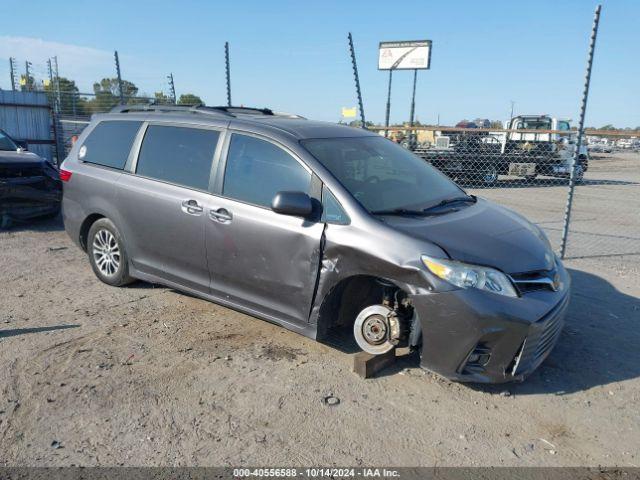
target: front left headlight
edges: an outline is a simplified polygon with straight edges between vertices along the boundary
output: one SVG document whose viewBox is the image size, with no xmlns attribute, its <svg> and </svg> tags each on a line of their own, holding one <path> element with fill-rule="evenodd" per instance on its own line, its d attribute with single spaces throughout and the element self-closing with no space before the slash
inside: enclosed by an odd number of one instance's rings
<svg viewBox="0 0 640 480">
<path fill-rule="evenodd" d="M 518 294 L 511 281 L 504 273 L 492 268 L 481 266 L 445 259 L 434 258 L 423 255 L 421 259 L 423 263 L 431 273 L 444 280 L 460 288 L 474 288 L 501 295 L 512 297 L 518 297 Z"/>
</svg>

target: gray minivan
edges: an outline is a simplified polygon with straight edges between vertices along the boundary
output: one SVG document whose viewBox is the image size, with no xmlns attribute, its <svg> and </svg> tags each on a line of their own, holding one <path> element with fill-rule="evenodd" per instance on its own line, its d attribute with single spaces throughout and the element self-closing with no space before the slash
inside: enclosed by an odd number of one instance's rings
<svg viewBox="0 0 640 480">
<path fill-rule="evenodd" d="M 569 276 L 542 231 L 518 214 L 467 193 L 432 166 L 405 149 L 372 132 L 259 109 L 217 107 L 124 106 L 94 117 L 63 163 L 60 174 L 64 184 L 63 211 L 66 232 L 86 253 L 98 279 L 117 287 L 138 279 L 165 285 L 259 317 L 315 339 L 326 340 L 347 332 L 360 348 L 372 354 L 383 354 L 400 345 L 419 350 L 423 367 L 457 381 L 500 382 L 522 379 L 544 361 L 560 335 L 569 299 Z"/>
</svg>

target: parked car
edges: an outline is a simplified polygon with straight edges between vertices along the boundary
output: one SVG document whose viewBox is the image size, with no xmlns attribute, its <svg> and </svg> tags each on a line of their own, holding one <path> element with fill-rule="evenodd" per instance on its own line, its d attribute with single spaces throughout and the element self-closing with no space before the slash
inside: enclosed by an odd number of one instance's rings
<svg viewBox="0 0 640 480">
<path fill-rule="evenodd" d="M 64 182 L 63 217 L 67 233 L 86 253 L 97 278 L 110 285 L 123 286 L 137 279 L 162 284 L 259 317 L 320 341 L 347 332 L 364 351 L 380 355 L 402 345 L 420 351 L 421 366 L 458 381 L 499 382 L 523 379 L 546 358 L 560 335 L 569 299 L 569 277 L 542 230 L 514 212 L 467 193 L 426 162 L 395 143 L 366 130 L 275 114 L 270 110 L 224 107 L 125 106 L 111 113 L 94 117 L 61 167 Z"/>
<path fill-rule="evenodd" d="M 57 168 L 53 164 L 33 153 L 26 150 L 26 143 L 16 141 L 0 128 L 0 227 L 5 227 L 15 220 L 22 221 L 37 218 L 57 216 L 60 210 L 60 204 L 62 196 L 62 187 Z"/>
</svg>

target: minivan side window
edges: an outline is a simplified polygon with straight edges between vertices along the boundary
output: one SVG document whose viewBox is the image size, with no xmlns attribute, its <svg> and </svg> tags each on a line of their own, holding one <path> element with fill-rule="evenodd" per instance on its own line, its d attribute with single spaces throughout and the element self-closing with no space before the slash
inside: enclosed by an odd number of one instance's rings
<svg viewBox="0 0 640 480">
<path fill-rule="evenodd" d="M 133 143 L 142 122 L 138 121 L 103 121 L 96 126 L 90 133 L 79 150 L 79 160 L 85 162 L 122 170 L 126 163 Z"/>
<path fill-rule="evenodd" d="M 270 142 L 250 136 L 234 133 L 231 138 L 226 164 L 223 187 L 223 195 L 240 201 L 270 208 L 274 196 L 280 191 L 301 191 L 309 194 L 311 175 L 299 162 L 283 149 Z"/>
<path fill-rule="evenodd" d="M 220 132 L 214 130 L 195 128 L 171 126 L 150 125 L 146 131 L 137 162 L 136 174 L 145 177 L 200 190 L 208 190 L 212 163 Z"/>
</svg>

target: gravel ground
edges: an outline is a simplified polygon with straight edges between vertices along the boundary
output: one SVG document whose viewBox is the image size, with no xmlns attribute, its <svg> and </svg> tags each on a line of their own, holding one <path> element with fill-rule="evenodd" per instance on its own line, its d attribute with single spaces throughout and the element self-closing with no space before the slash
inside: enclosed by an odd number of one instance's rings
<svg viewBox="0 0 640 480">
<path fill-rule="evenodd" d="M 84 253 L 74 247 L 57 220 L 0 231 L 0 366 L 0 465 L 70 466 L 161 465 L 239 466 L 378 465 L 640 466 L 640 254 L 579 258 L 566 261 L 573 280 L 573 295 L 567 325 L 556 348 L 541 368 L 522 384 L 484 387 L 452 383 L 418 368 L 415 357 L 405 357 L 373 379 L 363 380 L 351 372 L 351 356 L 260 320 L 166 288 L 140 283 L 119 290 L 100 283 L 94 276 Z M 516 201 L 529 206 L 533 199 L 522 188 Z"/>
</svg>

